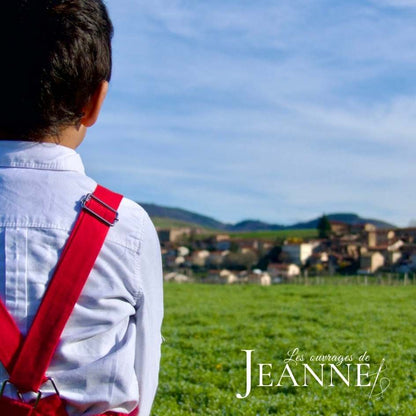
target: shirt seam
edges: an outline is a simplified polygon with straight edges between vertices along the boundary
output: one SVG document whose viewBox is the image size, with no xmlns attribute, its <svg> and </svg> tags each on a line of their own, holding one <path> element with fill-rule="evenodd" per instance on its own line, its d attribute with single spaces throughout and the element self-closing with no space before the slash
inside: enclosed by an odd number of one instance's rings
<svg viewBox="0 0 416 416">
<path fill-rule="evenodd" d="M 141 276 L 141 252 L 143 243 L 144 233 L 144 223 L 145 215 L 141 215 L 141 224 L 139 238 L 139 244 L 137 248 L 136 249 L 136 265 L 135 269 L 137 270 L 137 274 L 138 286 L 137 291 L 133 295 L 136 305 L 143 299 L 143 294 Z"/>
<path fill-rule="evenodd" d="M 46 229 L 51 229 L 64 231 L 70 234 L 71 230 L 66 227 L 58 225 L 43 224 L 41 223 L 24 224 L 11 222 L 6 222 L 4 223 L 0 223 L 0 228 L 19 228 L 17 227 L 26 228 L 37 228 L 45 230 Z M 105 241 L 110 243 L 115 244 L 131 251 L 136 254 L 138 250 L 137 244 L 127 244 L 125 243 L 107 236 Z"/>
<path fill-rule="evenodd" d="M 84 172 L 78 169 L 74 168 L 70 169 L 71 168 L 65 168 L 62 166 L 45 163 L 29 164 L 31 163 L 12 163 L 8 164 L 0 164 L 0 168 L 8 168 L 12 169 L 15 168 L 44 170 L 59 171 L 71 171 L 78 172 L 84 174 L 86 174 Z"/>
<path fill-rule="evenodd" d="M 57 229 L 65 231 L 70 232 L 70 228 L 69 230 L 68 227 L 60 225 L 55 224 L 35 223 L 29 223 L 11 222 L 7 221 L 5 222 L 0 222 L 0 228 L 4 228 L 8 227 L 12 228 L 16 227 L 27 228 L 32 228 L 53 229 Z"/>
</svg>

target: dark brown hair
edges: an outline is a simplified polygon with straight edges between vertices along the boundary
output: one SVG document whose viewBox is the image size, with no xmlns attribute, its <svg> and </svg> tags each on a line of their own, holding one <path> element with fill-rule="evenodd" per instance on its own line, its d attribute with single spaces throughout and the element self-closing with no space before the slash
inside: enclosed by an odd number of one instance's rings
<svg viewBox="0 0 416 416">
<path fill-rule="evenodd" d="M 46 136 L 56 136 L 63 127 L 77 125 L 82 117 L 82 110 L 102 81 L 111 79 L 111 42 L 113 27 L 106 8 L 101 0 L 3 0 L 0 10 L 0 81 L 2 85 L 0 89 L 0 135 L 1 139 L 22 140 L 39 140 Z"/>
</svg>

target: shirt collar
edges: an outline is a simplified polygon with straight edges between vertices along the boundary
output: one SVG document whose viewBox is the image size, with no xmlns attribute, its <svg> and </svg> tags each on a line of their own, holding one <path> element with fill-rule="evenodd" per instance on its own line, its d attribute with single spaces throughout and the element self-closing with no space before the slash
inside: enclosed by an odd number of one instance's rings
<svg viewBox="0 0 416 416">
<path fill-rule="evenodd" d="M 0 167 L 12 167 L 64 171 L 75 171 L 85 174 L 85 170 L 79 154 L 72 149 L 65 146 L 52 143 L 41 143 L 26 141 L 4 141 L 0 140 Z"/>
</svg>

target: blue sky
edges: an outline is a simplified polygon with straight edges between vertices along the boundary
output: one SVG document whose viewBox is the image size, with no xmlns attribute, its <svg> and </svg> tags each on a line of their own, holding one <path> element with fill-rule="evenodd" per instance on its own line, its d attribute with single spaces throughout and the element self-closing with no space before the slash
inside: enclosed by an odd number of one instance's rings
<svg viewBox="0 0 416 416">
<path fill-rule="evenodd" d="M 98 124 L 89 131 L 87 138 L 79 149 L 89 174 L 104 185 L 115 188 L 134 200 L 184 208 L 230 222 L 249 218 L 284 224 L 311 219 L 325 212 L 352 212 L 406 226 L 416 218 L 416 198 L 414 194 L 416 139 L 416 0 L 212 0 L 208 1 L 156 0 L 108 0 L 107 4 L 115 26 L 114 49 L 114 73 L 108 97 Z"/>
</svg>

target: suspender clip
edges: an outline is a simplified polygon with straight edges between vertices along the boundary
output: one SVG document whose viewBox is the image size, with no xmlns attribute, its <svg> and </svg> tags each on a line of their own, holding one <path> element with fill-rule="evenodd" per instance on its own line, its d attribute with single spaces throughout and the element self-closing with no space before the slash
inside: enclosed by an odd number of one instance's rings
<svg viewBox="0 0 416 416">
<path fill-rule="evenodd" d="M 110 206 L 100 199 L 91 193 L 88 194 L 82 198 L 81 204 L 82 208 L 90 213 L 95 217 L 106 224 L 107 225 L 112 227 L 119 220 L 118 217 L 118 212 L 115 210 Z M 87 205 L 88 201 L 91 201 L 89 200 L 94 200 L 102 206 L 109 210 L 115 216 L 113 221 L 110 221 L 97 213 Z"/>
<path fill-rule="evenodd" d="M 36 394 L 36 398 L 34 399 L 33 400 L 33 405 L 31 399 L 30 403 L 26 402 L 24 398 L 22 393 L 20 392 L 16 386 L 7 379 L 2 384 L 0 390 L 0 398 L 2 398 L 4 393 L 5 388 L 8 384 L 14 387 L 17 396 L 20 401 L 20 402 L 30 404 L 35 410 L 39 402 L 42 397 L 43 392 L 40 389 L 36 392 L 32 392 Z M 55 382 L 53 378 L 49 377 L 48 377 L 45 382 L 50 381 L 54 389 L 57 396 L 61 396 L 58 390 Z"/>
</svg>

